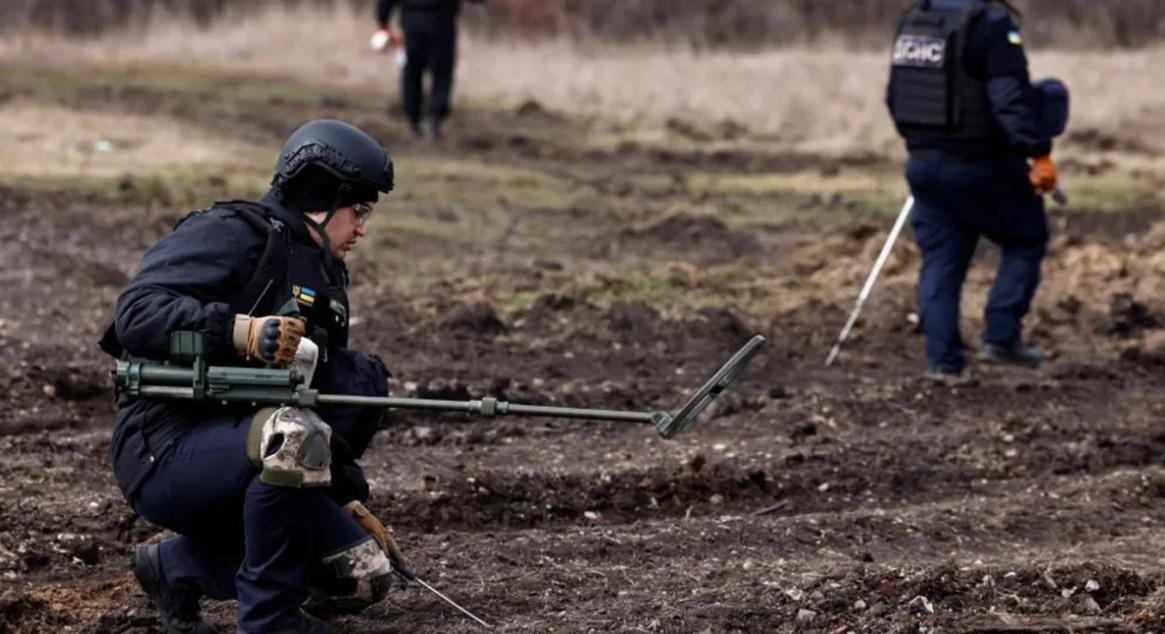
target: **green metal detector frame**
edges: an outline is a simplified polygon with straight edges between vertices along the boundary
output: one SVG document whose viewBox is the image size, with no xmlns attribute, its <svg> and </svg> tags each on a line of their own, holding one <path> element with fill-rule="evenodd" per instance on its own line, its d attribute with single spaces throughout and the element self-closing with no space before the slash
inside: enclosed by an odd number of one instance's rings
<svg viewBox="0 0 1165 634">
<path fill-rule="evenodd" d="M 303 377 L 291 370 L 251 368 L 207 365 L 204 360 L 204 338 L 196 332 L 178 332 L 171 336 L 171 363 L 121 361 L 114 372 L 117 387 L 136 397 L 204 401 L 247 402 L 259 405 L 291 405 L 311 408 L 321 405 L 351 405 L 390 408 L 466 412 L 488 417 L 503 415 L 532 416 L 598 420 L 651 424 L 663 438 L 672 438 L 695 422 L 701 414 L 743 370 L 765 341 L 763 336 L 755 335 L 739 350 L 673 415 L 662 411 L 640 412 L 514 404 L 488 397 L 479 400 L 459 401 L 393 397 L 374 397 L 322 394 L 315 390 L 302 388 Z"/>
</svg>

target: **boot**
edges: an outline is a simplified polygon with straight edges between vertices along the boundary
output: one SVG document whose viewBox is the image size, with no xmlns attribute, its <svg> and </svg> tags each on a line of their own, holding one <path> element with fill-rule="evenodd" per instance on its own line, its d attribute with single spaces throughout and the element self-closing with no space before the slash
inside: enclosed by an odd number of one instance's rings
<svg viewBox="0 0 1165 634">
<path fill-rule="evenodd" d="M 430 117 L 427 122 L 427 128 L 428 138 L 433 141 L 440 139 L 440 129 L 441 123 L 439 119 L 435 117 Z"/>
<path fill-rule="evenodd" d="M 967 371 L 951 372 L 931 369 L 925 373 L 924 379 L 934 384 L 949 387 L 973 387 L 979 385 L 979 378 L 972 373 Z"/>
<path fill-rule="evenodd" d="M 1032 367 L 1037 366 L 1046 358 L 1046 354 L 1038 348 L 1027 346 L 1018 342 L 1008 347 L 990 343 L 985 343 L 978 353 L 978 359 L 982 362 L 1018 365 Z"/>
<path fill-rule="evenodd" d="M 218 629 L 200 617 L 199 596 L 190 596 L 180 597 L 175 595 L 166 580 L 161 567 L 157 544 L 140 545 L 136 550 L 133 563 L 133 571 L 140 586 L 152 601 L 157 611 L 163 630 L 168 634 L 218 634 Z"/>
</svg>

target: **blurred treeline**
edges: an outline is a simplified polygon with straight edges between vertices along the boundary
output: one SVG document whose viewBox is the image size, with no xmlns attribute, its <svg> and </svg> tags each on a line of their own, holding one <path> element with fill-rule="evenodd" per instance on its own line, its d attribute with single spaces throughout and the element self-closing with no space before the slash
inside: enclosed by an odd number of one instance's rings
<svg viewBox="0 0 1165 634">
<path fill-rule="evenodd" d="M 617 42 L 654 41 L 703 48 L 757 48 L 783 44 L 840 43 L 858 47 L 883 45 L 899 14 L 910 4 L 910 0 L 486 0 L 484 7 L 473 6 L 465 12 L 465 28 L 494 37 L 558 37 Z M 372 17 L 374 0 L 0 0 L 0 30 L 37 27 L 75 36 L 99 35 L 117 27 L 139 26 L 157 18 L 178 18 L 206 27 L 225 14 L 235 15 L 275 6 L 348 4 Z M 1024 34 L 1030 45 L 1063 48 L 1120 48 L 1147 46 L 1165 39 L 1165 0 L 1012 0 L 1023 13 Z"/>
</svg>

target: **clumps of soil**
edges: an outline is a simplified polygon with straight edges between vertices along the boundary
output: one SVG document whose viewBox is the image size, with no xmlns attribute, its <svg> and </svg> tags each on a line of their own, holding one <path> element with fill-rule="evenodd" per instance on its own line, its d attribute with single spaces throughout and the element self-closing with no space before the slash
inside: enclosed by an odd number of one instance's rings
<svg viewBox="0 0 1165 634">
<path fill-rule="evenodd" d="M 1043 566 L 1030 565 L 1011 568 L 966 568 L 949 564 L 928 568 L 876 569 L 860 566 L 846 572 L 827 575 L 812 584 L 787 594 L 797 605 L 796 621 L 828 632 L 839 623 L 855 626 L 855 619 L 871 625 L 888 621 L 925 624 L 928 630 L 945 631 L 944 625 L 965 624 L 977 613 L 975 631 L 1047 631 L 1036 623 L 1039 614 L 1072 614 L 1078 617 L 1117 617 L 1140 614 L 1153 601 L 1148 596 L 1156 587 L 1153 580 L 1129 571 L 1105 565 Z M 1094 631 L 1132 631 L 1116 623 L 1109 623 L 1114 629 L 1098 629 Z M 1020 625 L 1021 615 L 1032 615 L 1032 627 Z M 996 614 L 1009 615 L 1006 621 Z"/>
<path fill-rule="evenodd" d="M 696 216 L 688 214 L 676 214 L 643 228 L 630 228 L 622 230 L 615 239 L 630 249 L 653 253 L 658 256 L 666 256 L 670 259 L 690 261 L 697 264 L 708 264 L 729 262 L 757 251 L 760 245 L 753 235 L 731 230 L 720 219 L 709 216 Z"/>
<path fill-rule="evenodd" d="M 397 526 L 426 531 L 483 528 L 522 528 L 562 522 L 601 518 L 614 522 L 641 519 L 646 513 L 676 516 L 704 514 L 732 504 L 760 505 L 767 502 L 771 482 L 763 470 L 747 471 L 726 463 L 710 463 L 701 455 L 683 465 L 672 469 L 660 467 L 614 473 L 552 475 L 548 473 L 494 472 L 482 468 L 462 479 L 444 482 L 428 477 L 425 495 L 410 494 L 390 502 Z"/>
<path fill-rule="evenodd" d="M 702 308 L 697 312 L 700 316 L 700 330 L 709 334 L 712 338 L 727 341 L 740 341 L 741 343 L 755 334 L 755 330 L 749 327 L 731 307 L 715 306 Z"/>
<path fill-rule="evenodd" d="M 514 115 L 520 119 L 527 120 L 532 119 L 550 123 L 557 123 L 565 121 L 565 117 L 549 109 L 539 101 L 532 99 L 527 99 L 517 106 L 514 111 Z"/>
<path fill-rule="evenodd" d="M 23 375 L 24 381 L 29 385 L 40 390 L 46 397 L 68 401 L 86 401 L 102 397 L 112 397 L 113 379 L 106 373 L 96 372 L 90 367 L 65 366 L 41 367 L 37 366 L 30 369 Z"/>
<path fill-rule="evenodd" d="M 1108 319 L 1101 326 L 1103 334 L 1111 336 L 1133 336 L 1141 334 L 1144 330 L 1160 328 L 1165 324 L 1165 317 L 1158 313 L 1152 312 L 1142 303 L 1138 301 L 1130 293 L 1117 293 L 1111 296 Z"/>
<path fill-rule="evenodd" d="M 459 303 L 439 318 L 438 326 L 441 330 L 449 333 L 487 338 L 492 338 L 505 333 L 508 329 L 506 325 L 499 317 L 492 304 L 485 302 L 478 302 L 473 304 Z"/>
<path fill-rule="evenodd" d="M 1064 142 L 1075 145 L 1079 145 L 1081 149 L 1104 152 L 1118 151 L 1152 156 L 1153 152 L 1145 144 L 1133 138 L 1116 136 L 1093 128 L 1086 128 L 1069 132 L 1065 136 Z"/>
<path fill-rule="evenodd" d="M 660 318 L 659 312 L 641 300 L 628 302 L 620 301 L 613 304 L 608 311 L 608 322 L 611 332 L 617 335 L 622 343 L 648 342 L 654 339 L 656 334 L 656 324 Z"/>
</svg>

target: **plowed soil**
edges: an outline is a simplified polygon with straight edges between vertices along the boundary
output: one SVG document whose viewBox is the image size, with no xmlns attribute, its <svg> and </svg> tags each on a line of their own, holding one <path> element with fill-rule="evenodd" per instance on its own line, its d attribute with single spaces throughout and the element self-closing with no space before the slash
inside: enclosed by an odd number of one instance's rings
<svg viewBox="0 0 1165 634">
<path fill-rule="evenodd" d="M 376 107 L 330 102 L 308 106 L 275 100 L 250 109 L 221 94 L 192 98 L 159 91 L 86 91 L 56 101 L 98 110 L 160 113 L 274 147 L 308 116 L 339 115 L 384 137 L 399 158 L 464 159 L 564 178 L 597 194 L 563 210 L 531 199 L 495 201 L 514 229 L 486 241 L 462 231 L 377 231 L 354 257 L 355 345 L 382 354 L 395 374 L 396 395 L 460 399 L 492 395 L 515 402 L 635 410 L 673 409 L 754 333 L 768 338 L 752 364 L 694 427 L 668 441 L 648 427 L 615 423 L 396 411 L 366 457 L 373 511 L 394 528 L 422 577 L 503 632 L 1156 632 L 1164 630 L 1165 404 L 1159 393 L 1165 361 L 1149 341 L 1165 322 L 1158 313 L 1163 235 L 1155 207 L 1119 214 L 1053 208 L 1057 234 L 1029 331 L 1058 355 L 1039 370 L 980 368 L 978 383 L 955 388 L 923 379 L 922 339 L 911 322 L 918 259 L 907 230 L 839 363 L 822 363 L 890 226 L 888 217 L 860 206 L 830 215 L 826 199 L 772 202 L 805 210 L 795 223 L 747 228 L 693 212 L 684 173 L 745 174 L 866 170 L 876 159 L 837 160 L 719 149 L 662 151 L 627 143 L 604 150 L 557 142 L 585 126 L 528 106 L 512 112 L 461 110 L 449 137 L 436 144 L 410 139 Z M 112 417 L 111 361 L 95 347 L 120 289 L 133 274 L 141 253 L 189 209 L 179 204 L 134 196 L 130 179 L 120 200 L 68 188 L 0 188 L 0 551 L 0 634 L 158 632 L 157 621 L 127 568 L 132 547 L 163 533 L 131 512 L 116 490 L 106 455 Z M 353 632 L 473 632 L 479 627 L 429 593 L 413 586 L 336 627 Z M 620 287 L 603 266 L 649 267 L 663 262 L 675 269 L 669 292 L 720 299 L 665 308 Z M 968 286 L 966 338 L 974 343 L 982 297 L 998 255 L 986 244 Z M 404 212 L 457 224 L 469 212 L 412 204 Z M 225 631 L 234 631 L 234 604 L 207 602 L 204 611 Z M 490 294 L 498 283 L 529 300 L 506 306 Z M 780 279 L 749 277 L 801 256 Z M 757 310 L 756 295 L 779 297 L 780 310 Z M 725 275 L 712 267 L 749 261 Z"/>
</svg>

